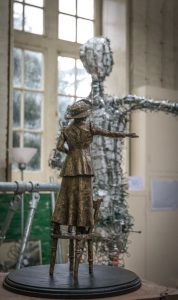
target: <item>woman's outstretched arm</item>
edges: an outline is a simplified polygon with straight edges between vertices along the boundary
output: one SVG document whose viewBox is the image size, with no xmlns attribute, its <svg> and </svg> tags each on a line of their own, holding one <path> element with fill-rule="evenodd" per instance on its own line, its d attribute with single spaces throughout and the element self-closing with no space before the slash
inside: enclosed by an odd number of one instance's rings
<svg viewBox="0 0 178 300">
<path fill-rule="evenodd" d="M 106 130 L 98 127 L 93 124 L 91 124 L 91 130 L 93 134 L 93 135 L 97 135 L 109 137 L 118 138 L 123 138 L 128 137 L 133 138 L 137 138 L 138 136 L 134 133 L 117 132 Z"/>
</svg>

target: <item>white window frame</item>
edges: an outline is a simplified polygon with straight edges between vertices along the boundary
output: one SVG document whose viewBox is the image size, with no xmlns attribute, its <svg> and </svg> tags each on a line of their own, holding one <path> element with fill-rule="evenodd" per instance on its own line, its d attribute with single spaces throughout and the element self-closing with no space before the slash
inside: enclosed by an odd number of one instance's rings
<svg viewBox="0 0 178 300">
<path fill-rule="evenodd" d="M 42 122 L 43 126 L 41 150 L 41 170 L 37 171 L 24 171 L 24 180 L 31 180 L 31 179 L 39 181 L 49 181 L 49 176 L 54 175 L 54 173 L 48 165 L 48 159 L 51 151 L 55 146 L 58 127 L 58 110 L 57 97 L 58 93 L 57 88 L 57 58 L 59 55 L 68 57 L 79 58 L 79 52 L 80 44 L 58 39 L 58 0 L 44 0 L 44 35 L 39 35 L 27 32 L 16 30 L 13 31 L 14 39 L 14 47 L 29 50 L 42 52 L 44 56 L 44 106 L 43 111 L 44 115 L 42 116 L 43 120 Z M 101 33 L 101 19 L 100 17 L 102 0 L 95 0 L 95 9 L 97 17 L 95 21 L 95 36 L 99 36 Z M 20 180 L 20 172 L 16 170 L 12 170 L 12 180 Z"/>
<path fill-rule="evenodd" d="M 31 33 L 34 34 L 40 35 L 40 36 L 45 34 L 45 27 L 44 29 L 45 25 L 44 27 L 45 17 L 44 11 L 45 5 L 45 1 L 47 0 L 44 0 L 44 6 L 42 7 L 40 6 L 27 3 L 24 2 L 24 0 L 21 1 L 23 2 L 17 1 L 19 0 L 14 0 L 13 3 L 17 3 L 21 4 L 23 9 L 22 10 L 22 29 L 16 29 L 16 30 L 21 32 L 30 33 L 30 31 L 25 31 L 25 21 L 24 23 L 25 15 L 25 6 L 29 7 L 33 7 L 39 9 L 41 9 L 43 12 L 43 33 L 41 34 L 35 33 Z"/>
</svg>

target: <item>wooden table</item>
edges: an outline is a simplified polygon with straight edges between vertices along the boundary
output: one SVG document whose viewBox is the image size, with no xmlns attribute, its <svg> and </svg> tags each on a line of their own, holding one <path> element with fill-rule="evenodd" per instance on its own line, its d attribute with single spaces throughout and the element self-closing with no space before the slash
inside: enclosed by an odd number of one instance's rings
<svg viewBox="0 0 178 300">
<path fill-rule="evenodd" d="M 104 298 L 97 298 L 103 300 L 112 300 L 149 300 L 178 300 L 178 289 L 168 288 L 164 286 L 161 286 L 146 280 L 142 280 L 142 287 L 136 291 L 128 294 L 119 296 Z M 43 298 L 39 298 L 26 296 L 13 293 L 8 291 L 3 288 L 2 283 L 6 274 L 4 273 L 0 273 L 0 284 L 1 282 L 0 289 L 0 299 L 3 300 L 23 300 L 21 299 L 28 300 L 34 300 L 45 299 Z"/>
</svg>

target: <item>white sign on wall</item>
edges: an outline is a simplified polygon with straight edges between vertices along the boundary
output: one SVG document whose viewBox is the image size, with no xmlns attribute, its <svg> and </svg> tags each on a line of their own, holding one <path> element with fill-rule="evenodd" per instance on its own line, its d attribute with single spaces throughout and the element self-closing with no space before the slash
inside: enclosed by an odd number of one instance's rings
<svg viewBox="0 0 178 300">
<path fill-rule="evenodd" d="M 178 180 L 160 180 L 156 179 L 152 181 L 151 190 L 151 195 L 152 209 L 155 210 L 173 210 L 178 209 Z"/>
<path fill-rule="evenodd" d="M 144 186 L 144 181 L 143 177 L 137 176 L 130 176 L 129 175 L 128 180 L 129 191 L 139 191 L 143 190 Z"/>
</svg>

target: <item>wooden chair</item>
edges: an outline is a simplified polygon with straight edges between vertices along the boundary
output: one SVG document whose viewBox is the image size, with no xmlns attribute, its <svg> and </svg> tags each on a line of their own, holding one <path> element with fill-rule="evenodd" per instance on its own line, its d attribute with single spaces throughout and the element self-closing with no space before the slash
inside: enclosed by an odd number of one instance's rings
<svg viewBox="0 0 178 300">
<path fill-rule="evenodd" d="M 71 227 L 69 227 L 68 233 L 62 234 L 63 233 L 53 231 L 51 238 L 52 242 L 51 248 L 51 252 L 50 267 L 49 272 L 51 276 L 53 275 L 56 258 L 56 253 L 57 249 L 58 239 L 69 239 L 69 271 L 73 273 L 74 279 L 77 280 L 78 276 L 78 271 L 81 258 L 85 244 L 87 241 L 88 251 L 88 257 L 89 273 L 93 275 L 93 241 L 97 239 L 98 239 L 98 235 L 94 233 L 93 232 L 93 228 L 89 228 L 88 232 L 82 233 L 76 232 L 74 235 L 71 231 Z M 102 200 L 103 199 L 99 199 L 95 201 L 93 201 L 94 217 L 94 223 L 96 224 L 98 217 L 99 208 L 101 204 Z"/>
</svg>

